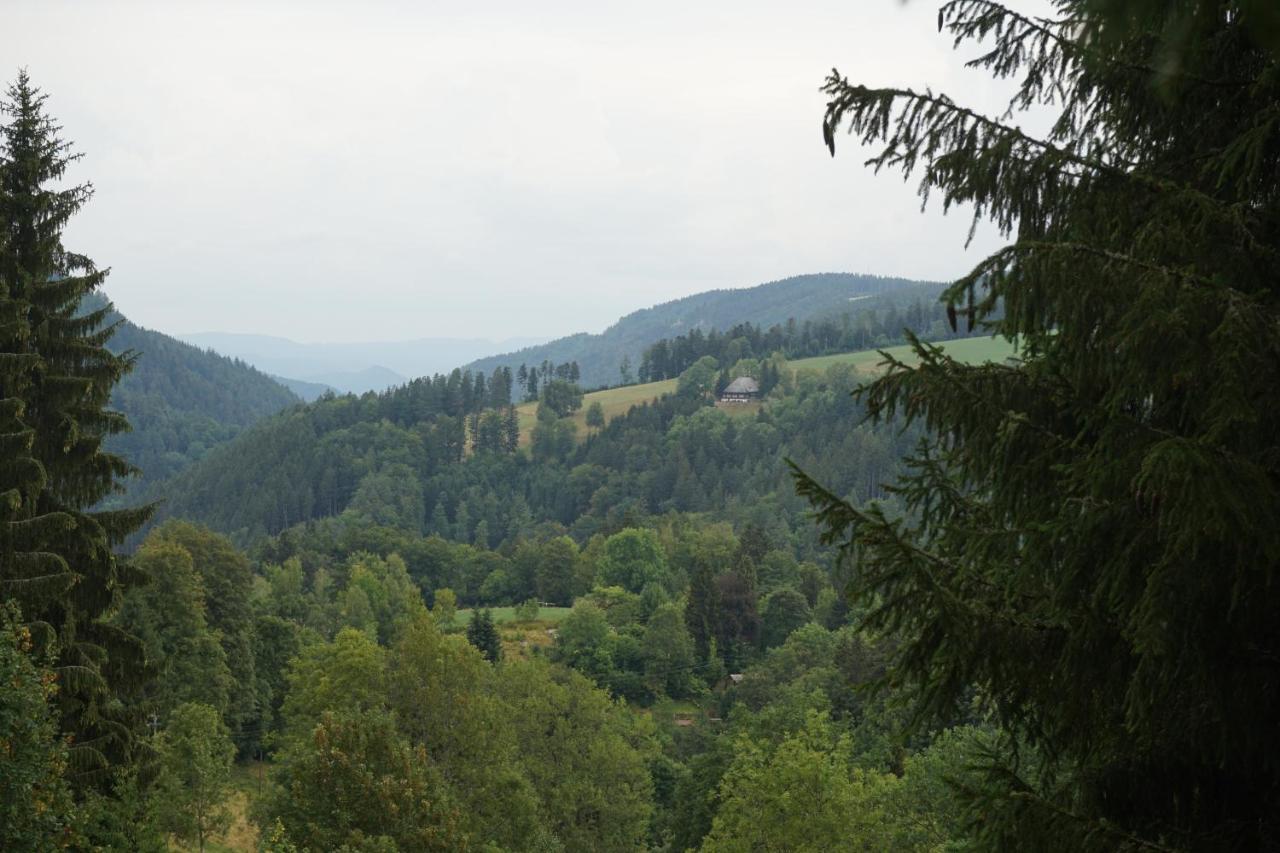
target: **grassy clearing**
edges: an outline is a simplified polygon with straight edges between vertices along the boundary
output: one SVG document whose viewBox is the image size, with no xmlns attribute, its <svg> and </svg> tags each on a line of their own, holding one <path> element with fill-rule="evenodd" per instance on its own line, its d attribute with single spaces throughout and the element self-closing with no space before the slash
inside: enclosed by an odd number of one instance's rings
<svg viewBox="0 0 1280 853">
<path fill-rule="evenodd" d="M 502 624 L 499 629 L 504 660 L 531 658 L 538 650 L 547 650 L 556 643 L 554 632 L 558 623 L 538 620 L 531 622 L 511 622 Z"/>
<path fill-rule="evenodd" d="M 757 413 L 762 409 L 764 403 L 758 402 L 725 404 L 717 402 L 715 407 L 731 417 L 745 417 L 754 418 Z"/>
<path fill-rule="evenodd" d="M 652 710 L 655 715 L 699 715 L 703 713 L 703 708 L 700 703 L 692 699 L 665 699 L 654 704 Z"/>
<path fill-rule="evenodd" d="M 991 337 L 981 337 L 949 341 L 941 344 L 945 352 L 957 360 L 969 364 L 975 364 L 994 361 L 1002 361 L 1014 354 L 1014 346 L 1007 339 Z M 824 371 L 834 364 L 850 364 L 861 372 L 875 373 L 883 359 L 878 350 L 866 350 L 857 352 L 816 357 L 789 362 L 789 367 L 797 371 Z M 885 348 L 885 352 L 908 364 L 914 364 L 919 360 L 910 346 L 902 345 Z"/>
<path fill-rule="evenodd" d="M 626 413 L 633 406 L 652 401 L 665 394 L 674 392 L 676 387 L 675 379 L 639 385 L 633 385 L 593 392 L 585 394 L 583 407 L 571 418 L 577 427 L 579 439 L 585 439 L 588 432 L 586 425 L 586 410 L 594 401 L 601 404 L 607 422 L 618 416 Z M 520 446 L 527 446 L 536 420 L 536 401 L 517 406 L 520 428 Z"/>
<path fill-rule="evenodd" d="M 540 607 L 536 622 L 545 622 L 551 625 L 557 624 L 565 618 L 572 610 L 568 607 Z M 495 607 L 490 608 L 495 624 L 501 625 L 518 621 L 515 612 L 515 607 Z M 464 626 L 470 622 L 473 609 L 459 609 L 456 614 L 456 624 Z"/>
<path fill-rule="evenodd" d="M 495 623 L 498 627 L 504 659 L 522 659 L 530 657 L 539 649 L 545 649 L 554 644 L 554 631 L 562 620 L 572 611 L 570 607 L 540 607 L 537 620 L 521 621 L 517 619 L 514 607 L 494 607 L 490 609 Z M 474 609 L 469 608 L 457 611 L 452 633 L 463 633 L 470 622 Z"/>
<path fill-rule="evenodd" d="M 233 766 L 231 779 L 232 791 L 227 801 L 232 813 L 232 822 L 227 831 L 208 840 L 205 848 L 208 853 L 252 853 L 259 849 L 259 829 L 249 818 L 251 807 L 258 794 L 260 772 L 264 780 L 261 784 L 265 788 L 265 777 L 269 771 L 267 765 L 256 762 L 244 764 L 237 763 Z M 172 849 L 187 849 L 170 844 Z"/>
</svg>

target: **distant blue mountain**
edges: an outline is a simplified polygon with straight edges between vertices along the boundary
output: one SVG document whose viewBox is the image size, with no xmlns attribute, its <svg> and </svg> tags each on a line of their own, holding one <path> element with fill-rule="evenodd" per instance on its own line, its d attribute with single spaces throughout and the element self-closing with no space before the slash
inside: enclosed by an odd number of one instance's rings
<svg viewBox="0 0 1280 853">
<path fill-rule="evenodd" d="M 271 375 L 272 379 L 279 383 L 306 402 L 311 402 L 327 393 L 341 393 L 335 388 L 323 383 L 308 382 L 275 375 Z"/>
<path fill-rule="evenodd" d="M 222 332 L 207 332 L 180 336 L 183 340 L 239 358 L 270 374 L 303 382 L 330 386 L 340 392 L 362 393 L 371 390 L 380 391 L 420 376 L 449 371 L 467 361 L 507 349 L 541 342 L 546 338 L 522 338 L 500 341 L 476 339 L 428 338 L 403 341 L 342 343 L 300 343 L 282 337 Z"/>
</svg>

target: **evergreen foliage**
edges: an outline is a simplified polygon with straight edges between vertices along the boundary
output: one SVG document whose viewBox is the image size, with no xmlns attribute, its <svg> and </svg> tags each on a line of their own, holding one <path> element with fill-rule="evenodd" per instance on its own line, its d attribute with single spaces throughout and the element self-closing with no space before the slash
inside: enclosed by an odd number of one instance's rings
<svg viewBox="0 0 1280 853">
<path fill-rule="evenodd" d="M 804 477 L 800 489 L 818 505 L 826 534 L 853 563 L 852 591 L 870 629 L 898 637 L 894 680 L 913 685 L 922 717 L 950 719 L 976 695 L 1003 726 L 1008 742 L 993 751 L 987 781 L 975 789 L 974 830 L 984 846 L 1001 849 L 1146 850 L 1272 849 L 1280 842 L 1280 692 L 1277 687 L 1280 538 L 1280 333 L 1280 64 L 1254 37 L 1267 5 L 1224 1 L 1117 4 L 1059 0 L 1053 18 L 1029 18 L 985 0 L 957 0 L 942 6 L 939 21 L 958 44 L 986 40 L 972 65 L 1017 84 L 1011 114 L 1048 105 L 1058 116 L 1043 138 L 964 108 L 940 93 L 861 87 L 833 72 L 823 134 L 833 153 L 839 128 L 877 149 L 868 163 L 921 176 L 921 190 L 993 220 L 1012 240 L 944 294 L 951 316 L 1020 340 L 1017 364 L 964 366 L 922 343 L 918 368 L 896 363 L 862 395 L 872 416 L 922 422 L 933 434 L 896 490 L 906 514 L 852 504 Z M 1168 19 L 1193 25 L 1194 38 L 1169 40 Z"/>
<path fill-rule="evenodd" d="M 885 425 L 848 430 L 846 424 L 864 411 L 848 394 L 863 378 L 856 370 L 838 364 L 821 373 L 802 373 L 780 386 L 762 411 L 747 417 L 669 396 L 614 418 L 588 442 L 574 444 L 564 421 L 539 422 L 534 453 L 476 452 L 466 456 L 453 440 L 458 421 L 445 417 L 402 425 L 385 419 L 374 399 L 335 398 L 265 420 L 185 471 L 165 488 L 168 511 L 221 530 L 242 546 L 300 524 L 278 541 L 287 547 L 270 558 L 278 564 L 288 557 L 287 544 L 310 528 L 324 531 L 315 541 L 347 542 L 346 555 L 361 549 L 402 555 L 425 590 L 449 586 L 463 603 L 512 604 L 537 593 L 535 586 L 512 588 L 506 597 L 477 598 L 483 574 L 472 583 L 427 571 L 421 532 L 474 546 L 478 524 L 484 520 L 489 547 L 506 553 L 539 530 L 567 532 L 582 544 L 597 532 L 609 534 L 649 516 L 670 512 L 706 512 L 739 525 L 756 520 L 780 541 L 794 541 L 801 559 L 810 559 L 818 545 L 807 504 L 787 487 L 786 457 L 820 473 L 839 492 L 861 499 L 886 497 L 880 484 L 891 477 L 919 432 Z M 388 547 L 389 527 L 397 528 L 395 548 Z"/>
<path fill-rule="evenodd" d="M 310 518 L 337 514 L 351 506 L 364 522 L 390 523 L 419 533 L 427 521 L 424 507 L 435 507 L 434 501 L 420 507 L 419 481 L 429 473 L 472 456 L 510 456 L 517 451 L 519 426 L 514 408 L 507 403 L 493 409 L 487 392 L 476 396 L 473 375 L 456 370 L 449 374 L 421 378 L 380 394 L 326 396 L 312 404 L 289 409 L 246 430 L 236 440 L 213 448 L 203 459 L 152 491 L 165 499 L 164 515 L 199 519 L 242 540 L 280 530 Z M 207 476 L 214 476 L 217 485 L 202 485 Z M 221 500 L 232 492 L 240 496 L 235 500 Z M 502 387 L 495 378 L 485 388 Z M 205 512 L 218 504 L 213 517 Z"/>
<path fill-rule="evenodd" d="M 112 551 L 150 515 L 150 508 L 105 510 L 93 508 L 120 488 L 119 481 L 133 470 L 123 459 L 102 449 L 104 439 L 128 429 L 126 419 L 106 407 L 113 388 L 132 365 L 132 354 L 115 355 L 105 347 L 113 332 L 106 306 L 82 312 L 82 300 L 100 286 L 106 274 L 85 257 L 66 250 L 60 237 L 67 222 L 93 195 L 88 183 L 55 189 L 76 157 L 45 109 L 46 98 L 21 71 L 0 108 L 0 322 L 0 423 L 5 452 L 0 479 L 4 494 L 4 530 L 0 545 L 0 591 L 20 602 L 39 648 L 55 650 L 62 726 L 74 736 L 69 757 L 77 780 L 102 779 L 108 763 L 128 755 L 131 723 L 112 692 L 145 674 L 137 641 L 102 620 L 121 591 L 135 582 L 136 574 Z"/>
<path fill-rule="evenodd" d="M 141 495 L 158 482 L 172 476 L 216 446 L 230 440 L 251 424 L 301 401 L 275 380 L 244 363 L 137 326 L 114 311 L 101 294 L 93 294 L 81 302 L 81 311 L 108 309 L 105 322 L 116 329 L 106 348 L 119 355 L 134 354 L 133 367 L 112 390 L 111 405 L 129 420 L 130 431 L 110 436 L 105 443 L 107 449 L 128 459 L 140 470 L 128 483 L 129 493 Z M 107 497 L 111 505 L 125 505 L 126 497 Z"/>
<path fill-rule="evenodd" d="M 659 340 L 644 350 L 638 372 L 640 382 L 649 382 L 678 377 L 701 359 L 709 357 L 726 369 L 781 353 L 788 360 L 874 348 L 901 340 L 904 330 L 931 340 L 941 340 L 972 334 L 974 330 L 960 331 L 947 327 L 945 307 L 936 302 L 937 290 L 932 288 L 909 288 L 876 297 L 873 307 L 798 321 L 792 318 L 765 328 L 752 322 L 738 323 L 723 331 L 696 328 L 685 334 Z M 778 380 L 757 370 L 745 372 L 771 388 Z M 745 374 L 735 370 L 732 378 Z"/>
<path fill-rule="evenodd" d="M 471 620 L 467 626 L 466 635 L 468 642 L 483 653 L 484 657 L 491 662 L 496 662 L 501 659 L 502 652 L 500 635 L 494 622 L 491 610 L 484 608 L 473 613 Z"/>
</svg>

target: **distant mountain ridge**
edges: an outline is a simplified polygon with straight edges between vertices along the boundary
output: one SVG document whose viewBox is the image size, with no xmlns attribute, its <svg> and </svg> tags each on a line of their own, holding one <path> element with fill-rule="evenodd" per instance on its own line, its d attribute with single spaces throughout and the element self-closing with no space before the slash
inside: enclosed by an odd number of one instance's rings
<svg viewBox="0 0 1280 853">
<path fill-rule="evenodd" d="M 283 385 L 305 402 L 312 402 L 327 393 L 342 393 L 333 387 L 323 383 L 308 382 L 275 375 L 271 375 L 272 379 Z"/>
<path fill-rule="evenodd" d="M 942 286 L 938 283 L 851 273 L 824 273 L 802 275 L 739 289 L 716 289 L 631 312 L 600 334 L 580 333 L 507 353 L 481 358 L 467 364 L 465 368 L 490 374 L 495 367 L 506 366 L 515 371 L 520 364 L 579 362 L 582 386 L 589 388 L 618 384 L 622 359 L 629 357 L 633 372 L 638 368 L 642 351 L 657 341 L 686 333 L 695 328 L 724 330 L 744 321 L 765 327 L 792 319 L 799 321 L 840 313 L 857 301 L 857 308 L 867 307 L 863 299 L 911 288 L 932 292 Z"/>
<path fill-rule="evenodd" d="M 342 393 L 359 393 L 384 390 L 418 377 L 449 371 L 463 363 L 507 348 L 524 346 L 545 340 L 535 336 L 496 341 L 479 338 L 423 338 L 403 341 L 338 343 L 301 343 L 279 336 L 220 332 L 205 332 L 178 336 L 184 341 L 242 359 L 268 374 L 305 383 L 326 385 Z"/>
</svg>

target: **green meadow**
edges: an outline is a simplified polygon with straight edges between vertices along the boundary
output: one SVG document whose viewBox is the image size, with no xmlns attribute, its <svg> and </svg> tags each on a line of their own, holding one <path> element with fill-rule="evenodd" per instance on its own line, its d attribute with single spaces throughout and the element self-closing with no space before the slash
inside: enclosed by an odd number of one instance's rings
<svg viewBox="0 0 1280 853">
<path fill-rule="evenodd" d="M 585 420 L 586 408 L 596 401 L 601 404 L 607 422 L 629 411 L 631 407 L 652 401 L 676 390 L 677 380 L 669 380 L 614 388 L 587 393 L 584 397 L 583 407 L 571 418 L 577 427 L 580 441 L 589 435 Z M 1014 354 L 1016 348 L 1008 339 L 993 337 L 981 337 L 948 341 L 941 344 L 944 350 L 955 359 L 970 364 L 1004 360 Z M 789 362 L 789 368 L 797 372 L 821 372 L 836 364 L 848 364 L 863 372 L 872 373 L 878 370 L 884 358 L 879 349 L 873 349 L 810 358 Z M 536 401 L 517 406 L 520 428 L 520 444 L 527 447 L 536 418 Z M 884 348 L 884 352 L 909 365 L 919 360 L 909 344 Z M 735 415 L 753 415 L 760 407 L 756 404 L 724 408 Z M 495 610 L 495 621 L 500 621 Z"/>
</svg>

